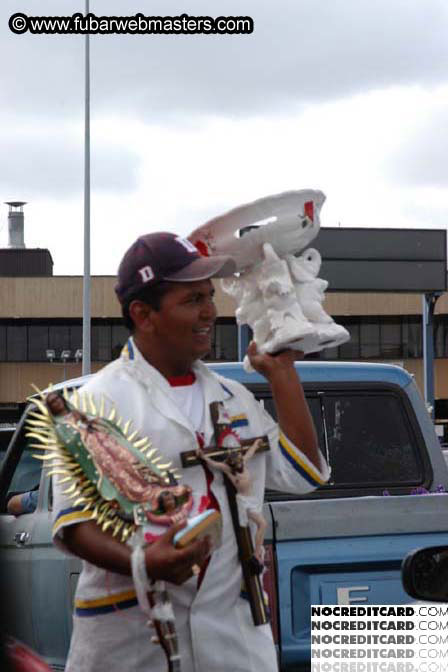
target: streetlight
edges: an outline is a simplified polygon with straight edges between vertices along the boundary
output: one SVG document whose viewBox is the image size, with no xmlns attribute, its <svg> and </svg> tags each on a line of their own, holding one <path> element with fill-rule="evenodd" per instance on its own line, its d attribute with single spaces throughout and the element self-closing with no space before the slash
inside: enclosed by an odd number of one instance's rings
<svg viewBox="0 0 448 672">
<path fill-rule="evenodd" d="M 84 264 L 83 287 L 83 338 L 82 347 L 83 351 L 82 364 L 82 375 L 90 374 L 90 364 L 91 360 L 90 349 L 90 328 L 91 308 L 90 257 L 90 54 L 89 33 L 86 31 L 85 42 L 85 133 L 84 156 Z M 87 17 L 89 13 L 89 0 L 85 1 L 85 12 Z"/>
<path fill-rule="evenodd" d="M 66 380 L 66 367 L 67 361 L 71 359 L 72 354 L 71 350 L 67 349 L 63 349 L 60 354 L 59 358 L 57 358 L 55 349 L 46 349 L 46 359 L 51 363 L 57 364 L 57 359 L 60 359 L 63 365 L 63 377 L 61 382 Z M 74 356 L 77 363 L 82 357 L 82 349 L 77 349 Z"/>
<path fill-rule="evenodd" d="M 63 363 L 63 379 L 65 382 L 66 378 L 66 363 L 69 358 L 70 360 L 71 355 L 71 351 L 69 350 L 62 350 L 60 357 Z"/>
</svg>

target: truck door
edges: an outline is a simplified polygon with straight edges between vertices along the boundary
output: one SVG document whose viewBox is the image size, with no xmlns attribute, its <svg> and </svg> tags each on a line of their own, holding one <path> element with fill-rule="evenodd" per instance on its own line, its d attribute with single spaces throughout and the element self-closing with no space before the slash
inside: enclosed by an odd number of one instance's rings
<svg viewBox="0 0 448 672">
<path fill-rule="evenodd" d="M 7 608 L 7 627 L 10 633 L 34 649 L 56 669 L 63 670 L 72 628 L 72 607 L 74 590 L 81 565 L 79 560 L 63 554 L 52 544 L 52 499 L 51 480 L 42 469 L 42 462 L 32 455 L 38 451 L 31 448 L 26 437 L 25 419 L 29 407 L 22 418 L 3 458 L 0 473 L 0 544 L 1 556 L 0 591 Z M 35 511 L 16 516 L 7 513 L 7 502 L 14 495 L 34 490 L 38 491 L 37 504 Z"/>
<path fill-rule="evenodd" d="M 33 628 L 35 635 L 36 649 L 54 669 L 63 669 L 69 646 L 72 628 L 72 614 L 74 593 L 82 562 L 77 558 L 62 553 L 52 542 L 52 482 L 44 470 L 41 481 L 42 496 L 39 508 L 34 515 L 35 519 L 31 552 L 32 616 Z"/>
<path fill-rule="evenodd" d="M 10 498 L 18 494 L 38 489 L 41 477 L 41 462 L 32 457 L 32 451 L 25 448 L 26 441 L 23 429 L 23 423 L 19 423 L 7 451 L 3 452 L 1 469 L 2 477 L 2 484 L 0 516 L 0 550 L 1 554 L 0 591 L 4 605 L 6 626 L 10 633 L 35 648 L 35 637 L 32 620 L 32 608 L 31 551 L 36 517 L 33 513 L 16 516 L 7 513 L 7 503 Z"/>
</svg>

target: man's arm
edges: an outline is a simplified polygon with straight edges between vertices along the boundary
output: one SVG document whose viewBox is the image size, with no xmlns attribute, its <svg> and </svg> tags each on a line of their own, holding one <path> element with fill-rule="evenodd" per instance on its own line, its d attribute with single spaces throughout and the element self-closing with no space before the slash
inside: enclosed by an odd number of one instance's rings
<svg viewBox="0 0 448 672">
<path fill-rule="evenodd" d="M 38 490 L 34 490 L 25 493 L 12 496 L 8 501 L 7 508 L 8 513 L 17 516 L 28 513 L 32 513 L 36 509 L 38 497 Z"/>
<path fill-rule="evenodd" d="M 74 524 L 63 528 L 64 543 L 68 550 L 77 556 L 105 570 L 125 575 L 131 575 L 131 547 L 115 538 L 110 533 L 102 531 L 95 521 L 87 521 Z M 207 537 L 201 540 L 192 543 L 184 549 L 176 549 L 173 544 L 173 538 L 177 531 L 183 528 L 186 523 L 170 526 L 167 532 L 146 548 L 145 553 L 147 574 L 150 579 L 159 580 L 166 580 L 179 586 L 193 575 L 192 568 L 194 564 L 201 566 L 210 552 L 210 544 Z"/>
<path fill-rule="evenodd" d="M 255 342 L 251 342 L 247 352 L 250 362 L 254 369 L 266 377 L 270 385 L 277 413 L 279 427 L 288 439 L 301 450 L 317 469 L 321 469 L 317 436 L 313 421 L 299 377 L 294 366 L 294 361 L 304 355 L 298 351 L 287 350 L 277 355 L 259 354 Z"/>
<path fill-rule="evenodd" d="M 8 500 L 7 505 L 7 512 L 12 515 L 18 516 L 23 513 L 22 504 L 22 494 L 18 494 L 13 496 Z"/>
</svg>

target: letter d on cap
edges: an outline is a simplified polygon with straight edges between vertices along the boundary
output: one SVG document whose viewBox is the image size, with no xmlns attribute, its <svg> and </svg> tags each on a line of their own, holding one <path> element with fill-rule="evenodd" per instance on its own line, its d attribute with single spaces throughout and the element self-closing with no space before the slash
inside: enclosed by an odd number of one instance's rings
<svg viewBox="0 0 448 672">
<path fill-rule="evenodd" d="M 154 274 L 151 267 L 148 265 L 149 266 L 145 266 L 138 270 L 143 282 L 146 283 L 153 279 L 154 278 Z"/>
</svg>

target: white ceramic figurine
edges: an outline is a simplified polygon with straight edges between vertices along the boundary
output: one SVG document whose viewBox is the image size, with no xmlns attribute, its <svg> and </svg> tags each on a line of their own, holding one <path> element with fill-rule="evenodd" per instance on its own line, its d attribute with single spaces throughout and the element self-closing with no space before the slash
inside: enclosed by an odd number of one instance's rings
<svg viewBox="0 0 448 672">
<path fill-rule="evenodd" d="M 207 222 L 188 237 L 205 256 L 231 255 L 235 261 L 238 274 L 221 282 L 223 290 L 234 297 L 237 304 L 236 319 L 239 325 L 248 324 L 260 351 L 274 353 L 285 348 L 292 348 L 308 353 L 339 345 L 349 339 L 349 333 L 326 313 L 322 306 L 328 282 L 318 277 L 322 257 L 313 247 L 303 251 L 320 230 L 319 213 L 325 198 L 322 192 L 315 190 L 300 190 L 287 192 L 263 198 L 236 208 Z M 244 235 L 237 237 L 237 232 L 245 229 Z M 249 369 L 247 357 L 244 365 Z"/>
</svg>

